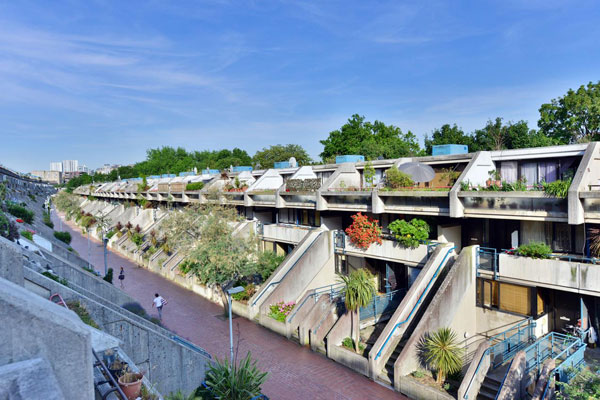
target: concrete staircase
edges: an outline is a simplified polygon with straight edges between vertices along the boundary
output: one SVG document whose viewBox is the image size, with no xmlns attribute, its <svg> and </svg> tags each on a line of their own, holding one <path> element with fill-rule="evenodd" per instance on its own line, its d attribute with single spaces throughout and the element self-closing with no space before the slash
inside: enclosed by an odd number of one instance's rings
<svg viewBox="0 0 600 400">
<path fill-rule="evenodd" d="M 498 376 L 492 376 L 488 375 L 483 382 L 480 389 L 479 393 L 477 397 L 478 400 L 495 400 L 501 385 L 501 380 L 498 380 Z"/>
<path fill-rule="evenodd" d="M 387 384 L 392 385 L 394 376 L 394 365 L 398 357 L 401 353 L 407 341 L 407 339 L 400 341 L 390 356 L 381 372 L 378 376 L 378 379 Z"/>
</svg>

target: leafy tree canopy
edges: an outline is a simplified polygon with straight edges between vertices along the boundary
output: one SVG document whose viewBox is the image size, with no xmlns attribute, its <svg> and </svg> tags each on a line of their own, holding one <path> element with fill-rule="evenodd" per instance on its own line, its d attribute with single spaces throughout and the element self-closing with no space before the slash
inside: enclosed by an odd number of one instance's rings
<svg viewBox="0 0 600 400">
<path fill-rule="evenodd" d="M 300 166 L 310 164 L 312 161 L 306 150 L 302 146 L 294 144 L 282 145 L 273 145 L 268 148 L 264 148 L 256 153 L 253 158 L 254 165 L 260 165 L 261 169 L 273 168 L 275 162 L 288 161 L 290 157 L 294 157 Z"/>
<path fill-rule="evenodd" d="M 119 177 L 123 179 L 170 173 L 176 174 L 196 169 L 200 170 L 208 168 L 222 170 L 230 166 L 251 165 L 252 159 L 245 150 L 237 148 L 230 150 L 200 151 L 188 152 L 181 148 L 166 147 L 148 150 L 146 160 L 129 166 L 122 166 L 108 174 L 94 174 L 93 182 L 102 182 L 115 181 Z M 76 187 L 92 183 L 92 175 L 83 174 L 67 183 L 67 190 L 71 191 Z"/>
<path fill-rule="evenodd" d="M 594 83 L 590 82 L 586 85 L 582 85 L 575 91 L 571 89 L 563 96 L 542 105 L 539 110 L 540 116 L 538 123 L 539 128 L 546 134 L 559 143 L 587 142 L 600 139 L 600 82 Z"/>
<path fill-rule="evenodd" d="M 333 162 L 336 155 L 353 154 L 362 155 L 369 159 L 376 159 L 380 156 L 387 159 L 419 155 L 420 147 L 416 137 L 412 132 L 403 133 L 400 128 L 377 121 L 372 123 L 365 120 L 364 116 L 354 114 L 340 129 L 330 132 L 328 138 L 319 142 L 325 147 L 320 155 L 324 162 Z"/>
<path fill-rule="evenodd" d="M 505 149 L 514 149 L 532 147 L 539 147 L 562 144 L 555 139 L 546 135 L 545 132 L 529 129 L 527 122 L 522 120 L 515 123 L 513 122 L 504 123 L 501 117 L 499 117 L 494 120 L 489 120 L 484 128 L 478 129 L 471 133 L 466 133 L 456 125 L 445 124 L 440 128 L 433 131 L 431 139 L 427 136 L 425 138 L 425 146 L 426 154 L 431 154 L 433 145 L 454 144 L 463 144 L 469 146 L 469 152 L 482 151 L 489 151 Z"/>
</svg>

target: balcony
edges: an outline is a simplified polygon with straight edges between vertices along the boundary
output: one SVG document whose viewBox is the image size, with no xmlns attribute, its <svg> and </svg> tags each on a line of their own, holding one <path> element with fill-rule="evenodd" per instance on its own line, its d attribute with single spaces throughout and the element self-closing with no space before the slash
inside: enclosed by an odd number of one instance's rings
<svg viewBox="0 0 600 400">
<path fill-rule="evenodd" d="M 400 263 L 415 266 L 425 264 L 427 260 L 429 251 L 432 245 L 422 244 L 415 248 L 408 248 L 403 246 L 395 240 L 389 239 L 382 239 L 382 245 L 373 244 L 366 250 L 361 249 L 353 245 L 349 237 L 342 231 L 336 231 L 334 236 L 335 240 L 335 249 L 336 253 L 360 257 L 366 257 Z"/>
<path fill-rule="evenodd" d="M 372 210 L 372 198 L 373 196 L 372 191 L 344 191 L 341 189 L 338 191 L 334 190 L 322 191 L 321 194 L 327 204 L 326 210 L 339 210 L 343 211 L 347 210 L 354 211 L 363 211 L 367 212 Z"/>
<path fill-rule="evenodd" d="M 252 202 L 252 205 L 256 206 L 275 207 L 276 197 L 276 189 L 265 189 L 263 190 L 255 190 L 249 193 L 248 194 Z"/>
<path fill-rule="evenodd" d="M 264 240 L 295 244 L 300 242 L 310 230 L 310 228 L 306 227 L 284 224 L 266 224 L 262 226 L 262 231 L 261 235 Z"/>
<path fill-rule="evenodd" d="M 420 190 L 391 191 L 384 190 L 376 192 L 383 205 L 383 211 L 389 213 L 404 213 L 424 215 L 439 215 L 448 216 L 450 211 L 449 200 L 449 189 L 431 190 Z"/>
<path fill-rule="evenodd" d="M 597 283 L 600 279 L 600 259 L 575 256 L 552 254 L 549 259 L 537 259 L 509 254 L 505 252 L 496 254 L 488 249 L 479 250 L 478 275 L 486 275 L 504 281 L 534 286 L 538 286 L 596 296 L 600 295 L 600 288 Z"/>
<path fill-rule="evenodd" d="M 462 200 L 465 217 L 505 218 L 518 219 L 521 217 L 550 221 L 557 221 L 566 222 L 568 217 L 568 202 L 567 198 L 562 198 L 552 197 L 541 191 L 508 192 L 496 191 L 482 192 L 480 191 L 460 191 L 457 196 Z"/>
</svg>

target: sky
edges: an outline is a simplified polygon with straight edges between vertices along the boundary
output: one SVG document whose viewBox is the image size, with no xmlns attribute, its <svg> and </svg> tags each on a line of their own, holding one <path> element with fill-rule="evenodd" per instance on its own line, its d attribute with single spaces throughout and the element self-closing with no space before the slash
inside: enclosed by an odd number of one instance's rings
<svg viewBox="0 0 600 400">
<path fill-rule="evenodd" d="M 487 120 L 502 116 L 507 121 L 525 120 L 536 128 L 540 105 L 564 94 L 567 90 L 600 79 L 600 3 L 596 1 L 541 0 L 403 1 L 325 1 L 132 0 L 40 1 L 0 0 L 0 163 L 22 172 L 49 168 L 49 162 L 74 158 L 94 169 L 105 163 L 128 164 L 145 159 L 146 149 L 169 145 L 195 150 L 241 147 L 251 154 L 272 144 L 301 144 L 316 159 L 323 147 L 318 143 L 355 113 L 414 132 L 420 139 L 445 123 L 456 124 L 468 131 L 483 127 Z"/>
</svg>

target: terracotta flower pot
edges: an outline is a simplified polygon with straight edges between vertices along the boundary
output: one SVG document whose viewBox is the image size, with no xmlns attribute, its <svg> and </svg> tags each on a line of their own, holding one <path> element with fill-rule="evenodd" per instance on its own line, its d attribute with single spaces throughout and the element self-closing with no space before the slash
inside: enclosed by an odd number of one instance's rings
<svg viewBox="0 0 600 400">
<path fill-rule="evenodd" d="M 129 400 L 134 400 L 139 397 L 141 391 L 142 379 L 142 374 L 136 373 L 127 373 L 120 377 L 118 381 L 120 387 L 123 392 Z M 133 375 L 136 379 L 134 381 L 129 383 L 124 381 L 131 379 L 129 377 Z"/>
</svg>

